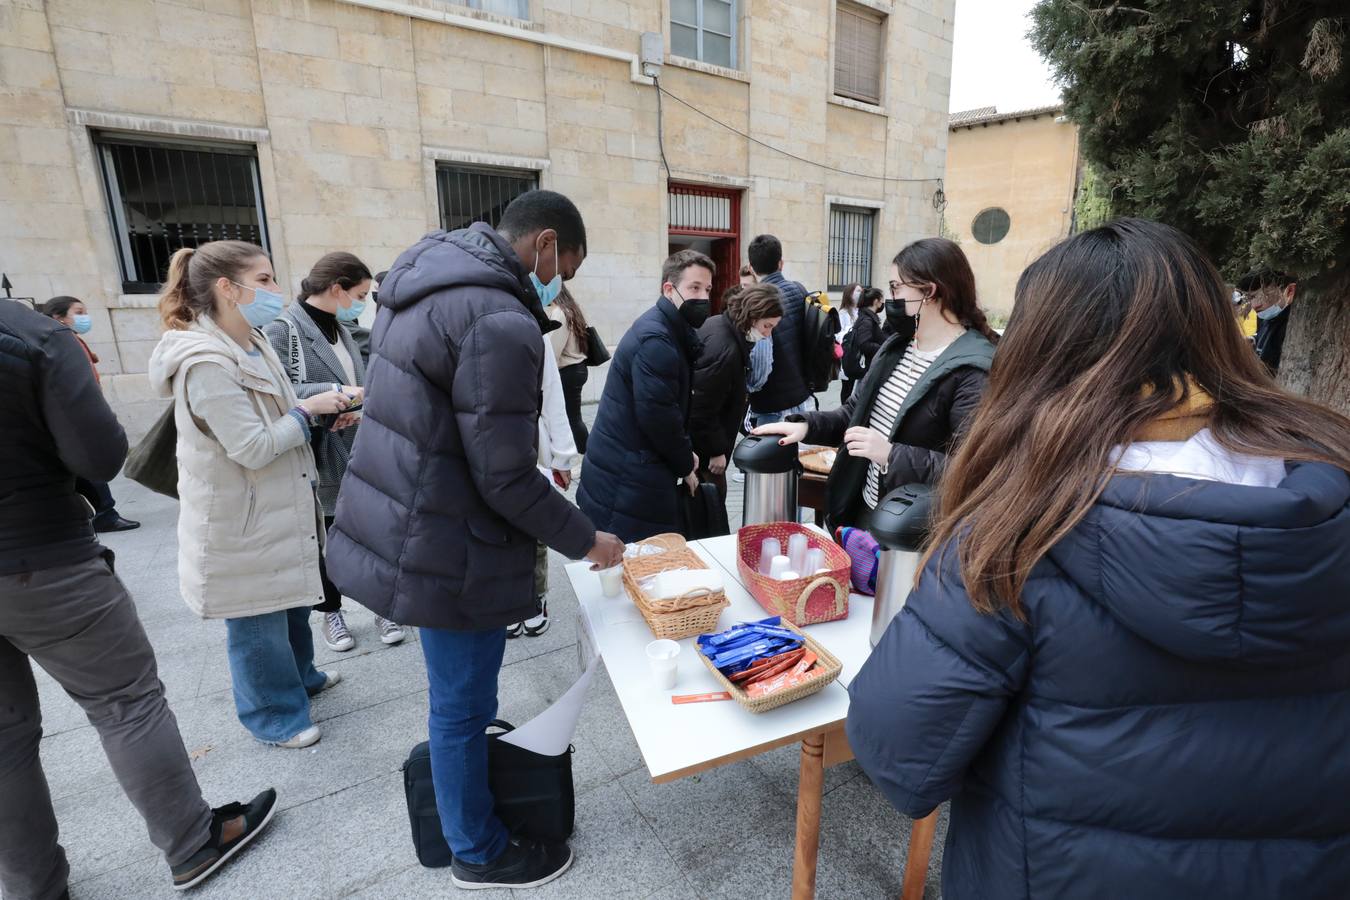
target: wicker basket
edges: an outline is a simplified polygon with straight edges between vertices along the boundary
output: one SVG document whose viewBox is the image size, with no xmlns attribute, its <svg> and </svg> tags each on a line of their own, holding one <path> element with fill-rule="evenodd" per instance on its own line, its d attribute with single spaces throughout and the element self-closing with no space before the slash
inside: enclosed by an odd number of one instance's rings
<svg viewBox="0 0 1350 900">
<path fill-rule="evenodd" d="M 760 698 L 750 698 L 744 690 L 721 673 L 701 651 L 696 649 L 697 654 L 720 684 L 740 704 L 751 713 L 760 713 L 776 708 L 819 692 L 838 677 L 842 670 L 841 662 L 809 636 L 785 621 L 782 625 L 797 633 L 804 639 L 806 647 L 818 657 L 813 677 L 802 683 Z"/>
<path fill-rule="evenodd" d="M 798 626 L 822 623 L 847 618 L 851 569 L 851 559 L 845 551 L 827 537 L 813 530 L 794 523 L 770 523 L 743 527 L 738 533 L 738 568 L 743 584 L 765 610 Z M 806 534 L 810 545 L 824 550 L 826 573 L 785 581 L 772 578 L 759 572 L 762 540 L 771 537 L 777 538 L 785 550 L 792 534 Z"/>
<path fill-rule="evenodd" d="M 628 558 L 623 561 L 623 579 L 627 591 L 655 637 L 675 640 L 715 631 L 722 611 L 730 604 L 724 591 L 694 590 L 674 599 L 655 600 L 639 587 L 639 580 L 673 568 L 704 569 L 709 568 L 698 555 L 688 548 L 683 538 L 677 535 L 660 535 L 641 543 L 665 547 L 665 552 Z"/>
</svg>

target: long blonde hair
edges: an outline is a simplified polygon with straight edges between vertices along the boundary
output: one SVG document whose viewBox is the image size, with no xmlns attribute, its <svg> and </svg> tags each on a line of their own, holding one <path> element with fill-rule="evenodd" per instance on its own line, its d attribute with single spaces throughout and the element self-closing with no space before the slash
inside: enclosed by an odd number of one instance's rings
<svg viewBox="0 0 1350 900">
<path fill-rule="evenodd" d="M 237 282 L 247 270 L 252 261 L 268 254 L 262 248 L 250 242 L 228 240 L 205 243 L 197 248 L 181 248 L 171 256 L 166 281 L 159 297 L 158 308 L 163 326 L 166 330 L 184 330 L 200 316 L 209 314 L 214 307 L 213 283 L 220 277 Z"/>
</svg>

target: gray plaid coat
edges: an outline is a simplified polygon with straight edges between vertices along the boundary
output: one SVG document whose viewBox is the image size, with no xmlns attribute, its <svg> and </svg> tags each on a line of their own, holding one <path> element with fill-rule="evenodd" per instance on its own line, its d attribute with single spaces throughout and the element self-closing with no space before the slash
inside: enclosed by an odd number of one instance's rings
<svg viewBox="0 0 1350 900">
<path fill-rule="evenodd" d="M 336 354 L 326 338 L 307 313 L 299 309 L 299 301 L 289 305 L 276 320 L 265 327 L 264 332 L 284 365 L 298 398 L 302 399 L 333 389 L 334 385 L 347 383 L 347 377 Z M 356 436 L 357 425 L 338 432 L 312 432 L 315 436 L 311 443 L 317 467 L 317 494 L 325 516 L 332 517 L 335 513 L 337 497 Z M 339 337 L 352 357 L 356 386 L 365 386 L 365 365 L 361 352 L 348 327 L 339 322 Z"/>
</svg>

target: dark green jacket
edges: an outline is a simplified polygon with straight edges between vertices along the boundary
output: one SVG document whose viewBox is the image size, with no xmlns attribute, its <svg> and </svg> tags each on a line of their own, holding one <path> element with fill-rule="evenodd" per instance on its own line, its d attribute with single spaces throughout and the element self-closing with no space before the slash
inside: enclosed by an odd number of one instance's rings
<svg viewBox="0 0 1350 900">
<path fill-rule="evenodd" d="M 936 359 L 905 398 L 890 439 L 894 446 L 881 488 L 881 495 L 906 483 L 936 483 L 949 451 L 982 398 L 995 347 L 981 332 L 970 330 L 956 340 Z M 881 386 L 889 379 L 906 349 L 910 338 L 894 336 L 880 348 L 863 380 L 845 405 L 835 410 L 789 417 L 808 424 L 807 442 L 840 447 L 827 486 L 828 517 L 832 526 L 859 524 L 865 506 L 862 497 L 869 461 L 852 457 L 842 445 L 844 434 L 849 427 L 868 424 Z"/>
</svg>

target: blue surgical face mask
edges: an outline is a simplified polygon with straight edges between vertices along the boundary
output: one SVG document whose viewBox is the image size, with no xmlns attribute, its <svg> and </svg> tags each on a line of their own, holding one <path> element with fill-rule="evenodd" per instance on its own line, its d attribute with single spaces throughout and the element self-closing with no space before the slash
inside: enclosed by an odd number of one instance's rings
<svg viewBox="0 0 1350 900">
<path fill-rule="evenodd" d="M 555 252 L 555 275 L 547 285 L 543 284 L 537 275 L 538 263 L 538 254 L 536 257 L 535 270 L 530 273 L 531 282 L 536 291 L 543 306 L 547 308 L 560 293 L 562 288 L 562 277 L 559 269 L 558 246 L 555 240 L 554 245 Z"/>
<path fill-rule="evenodd" d="M 1257 312 L 1258 319 L 1267 320 L 1275 318 L 1285 309 L 1277 304 Z"/>
<path fill-rule="evenodd" d="M 85 334 L 89 332 L 92 326 L 91 316 L 85 314 L 75 314 L 72 318 L 72 323 L 71 327 L 74 332 L 78 334 Z"/>
<path fill-rule="evenodd" d="M 241 303 L 238 307 L 245 320 L 254 328 L 263 328 L 278 317 L 284 306 L 284 299 L 282 295 L 262 288 L 245 285 L 238 282 L 231 282 L 237 285 L 252 291 L 254 295 L 253 302 L 246 305 Z"/>
<path fill-rule="evenodd" d="M 350 323 L 355 323 L 366 307 L 366 300 L 353 300 L 350 306 L 345 308 L 339 307 L 336 312 L 336 318 L 340 321 Z"/>
</svg>

